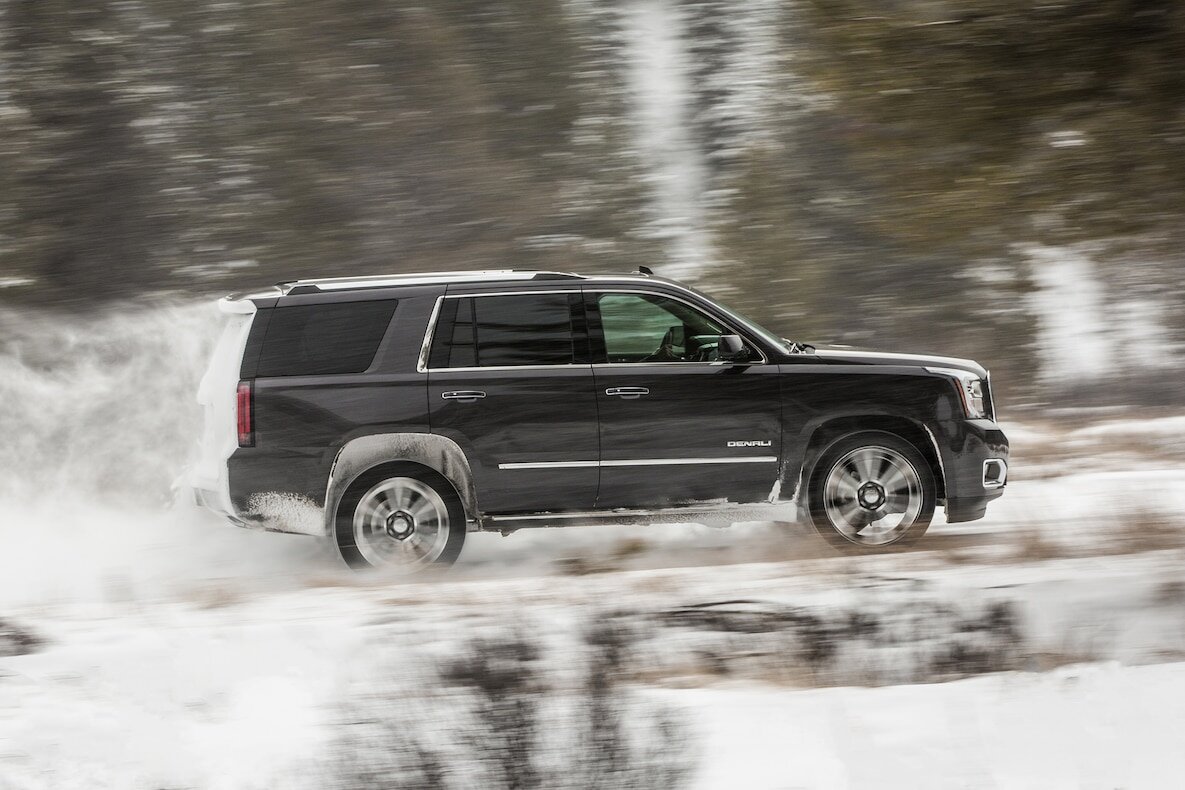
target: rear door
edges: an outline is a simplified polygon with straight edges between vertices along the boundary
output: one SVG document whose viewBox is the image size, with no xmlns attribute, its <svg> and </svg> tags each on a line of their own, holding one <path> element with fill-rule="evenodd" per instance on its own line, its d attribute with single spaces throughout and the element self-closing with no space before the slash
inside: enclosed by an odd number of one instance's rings
<svg viewBox="0 0 1185 790">
<path fill-rule="evenodd" d="M 441 299 L 428 358 L 430 430 L 455 440 L 466 453 L 472 468 L 480 508 L 486 513 L 516 513 L 589 509 L 594 505 L 598 481 L 598 423 L 584 307 L 579 289 L 506 293 L 488 292 L 449 293 Z"/>
<path fill-rule="evenodd" d="M 748 503 L 767 500 L 777 479 L 781 449 L 781 405 L 778 366 L 767 363 L 752 341 L 753 362 L 734 364 L 716 361 L 716 344 L 721 334 L 744 334 L 704 307 L 676 295 L 641 291 L 586 291 L 586 306 L 590 327 L 600 417 L 601 479 L 597 508 L 668 506 L 715 500 Z"/>
</svg>

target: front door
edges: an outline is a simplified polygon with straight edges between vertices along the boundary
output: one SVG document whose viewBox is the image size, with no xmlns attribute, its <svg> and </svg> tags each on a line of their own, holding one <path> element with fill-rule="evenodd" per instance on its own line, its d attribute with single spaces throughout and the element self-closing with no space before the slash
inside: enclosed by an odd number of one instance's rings
<svg viewBox="0 0 1185 790">
<path fill-rule="evenodd" d="M 455 440 L 465 452 L 471 466 L 480 508 L 487 513 L 518 513 L 590 509 L 594 505 L 599 473 L 597 410 L 583 309 L 579 291 L 502 294 L 450 294 L 443 298 L 429 356 L 428 391 L 431 431 Z"/>
<path fill-rule="evenodd" d="M 720 500 L 745 504 L 768 500 L 778 475 L 781 446 L 781 414 L 778 368 L 760 358 L 742 366 L 716 360 L 716 344 L 720 335 L 740 332 L 698 306 L 671 295 L 637 292 L 590 292 L 586 294 L 600 423 L 601 471 L 597 508 L 659 507 Z"/>
</svg>

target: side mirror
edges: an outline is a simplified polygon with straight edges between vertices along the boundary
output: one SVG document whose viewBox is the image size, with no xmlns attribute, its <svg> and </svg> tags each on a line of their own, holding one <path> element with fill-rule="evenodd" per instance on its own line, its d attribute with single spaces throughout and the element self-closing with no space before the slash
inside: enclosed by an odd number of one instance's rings
<svg viewBox="0 0 1185 790">
<path fill-rule="evenodd" d="M 721 335 L 719 339 L 718 348 L 718 360 L 736 363 L 747 362 L 751 357 L 751 350 L 745 346 L 741 338 L 736 335 Z"/>
</svg>

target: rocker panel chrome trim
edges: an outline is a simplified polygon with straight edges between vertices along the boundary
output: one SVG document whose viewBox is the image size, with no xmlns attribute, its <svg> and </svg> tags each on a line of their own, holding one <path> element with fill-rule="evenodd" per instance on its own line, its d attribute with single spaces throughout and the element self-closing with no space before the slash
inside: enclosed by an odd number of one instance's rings
<svg viewBox="0 0 1185 790">
<path fill-rule="evenodd" d="M 637 459 L 625 460 L 592 461 L 580 460 L 576 461 L 500 463 L 497 467 L 502 470 L 561 468 L 618 467 L 672 465 L 696 465 L 752 463 L 776 463 L 779 459 L 775 456 L 752 456 L 748 457 L 720 458 Z"/>
<path fill-rule="evenodd" d="M 588 511 L 555 512 L 520 514 L 492 514 L 485 517 L 490 523 L 563 520 L 662 519 L 666 518 L 681 519 L 709 518 L 716 520 L 736 515 L 743 516 L 748 520 L 760 520 L 751 518 L 753 514 L 783 516 L 794 503 L 720 503 L 704 502 L 666 508 L 640 509 L 613 509 Z"/>
</svg>

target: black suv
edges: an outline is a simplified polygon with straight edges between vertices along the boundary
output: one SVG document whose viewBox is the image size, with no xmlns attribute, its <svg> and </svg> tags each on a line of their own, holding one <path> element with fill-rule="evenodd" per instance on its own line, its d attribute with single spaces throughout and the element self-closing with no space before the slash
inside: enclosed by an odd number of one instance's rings
<svg viewBox="0 0 1185 790">
<path fill-rule="evenodd" d="M 509 532 L 522 527 L 600 523 L 808 519 L 820 535 L 839 547 L 876 551 L 907 545 L 925 533 L 938 504 L 951 522 L 978 519 L 1006 484 L 1008 441 L 995 421 L 987 371 L 969 360 L 817 348 L 781 338 L 688 286 L 648 274 L 587 276 L 548 272 L 493 271 L 295 281 L 219 302 L 230 318 L 198 396 L 207 411 L 202 457 L 188 479 L 198 502 L 241 525 L 331 535 L 350 566 L 415 566 L 456 560 L 468 529 Z M 283 516 L 297 511 L 316 514 L 311 526 Z"/>
</svg>

